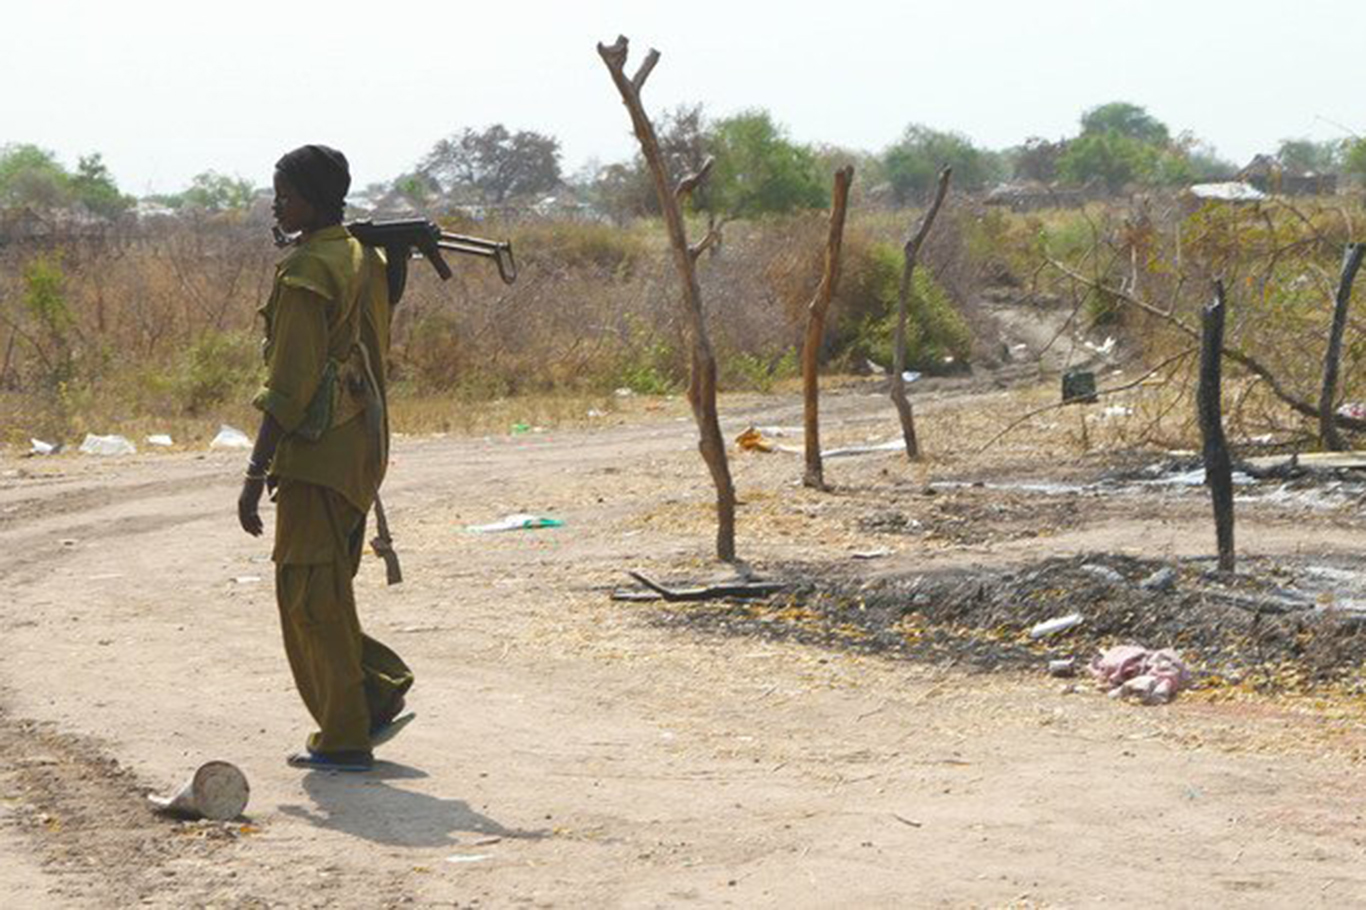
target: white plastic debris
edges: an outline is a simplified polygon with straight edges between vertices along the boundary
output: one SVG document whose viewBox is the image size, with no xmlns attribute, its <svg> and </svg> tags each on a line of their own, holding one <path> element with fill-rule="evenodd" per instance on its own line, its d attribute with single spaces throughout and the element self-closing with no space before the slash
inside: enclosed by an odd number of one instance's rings
<svg viewBox="0 0 1366 910">
<path fill-rule="evenodd" d="M 1057 617 L 1038 623 L 1031 628 L 1029 634 L 1031 639 L 1037 639 L 1063 632 L 1080 624 L 1085 620 L 1081 613 L 1074 613 L 1068 615 Z"/>
<path fill-rule="evenodd" d="M 499 521 L 481 525 L 473 525 L 466 527 L 467 531 L 475 533 L 490 533 L 547 528 L 561 527 L 564 523 L 559 519 L 523 513 L 509 514 Z"/>
<path fill-rule="evenodd" d="M 903 371 L 902 376 L 904 382 L 909 383 L 917 381 L 923 375 L 919 372 L 906 370 L 908 371 Z"/>
<path fill-rule="evenodd" d="M 40 456 L 44 456 L 53 454 L 60 447 L 56 444 L 50 443 L 34 438 L 30 438 L 31 446 L 30 454 Z"/>
<path fill-rule="evenodd" d="M 1125 584 L 1126 580 L 1122 574 L 1111 568 L 1100 564 L 1089 563 L 1081 566 L 1081 570 L 1100 579 L 1112 584 Z"/>
<path fill-rule="evenodd" d="M 614 395 L 619 398 L 626 398 L 633 397 L 635 393 L 630 387 L 620 387 L 614 390 Z"/>
<path fill-rule="evenodd" d="M 174 445 L 172 437 L 168 434 L 153 434 L 146 437 L 146 443 L 153 446 L 164 447 L 169 447 Z"/>
<path fill-rule="evenodd" d="M 112 456 L 136 454 L 136 448 L 131 441 L 120 435 L 103 435 L 87 434 L 79 448 L 80 453 L 91 455 Z"/>
<path fill-rule="evenodd" d="M 1076 657 L 1063 659 L 1050 660 L 1048 664 L 1048 671 L 1050 676 L 1058 678 L 1069 678 L 1075 675 L 1076 671 Z"/>
<path fill-rule="evenodd" d="M 243 432 L 228 425 L 221 425 L 218 433 L 210 444 L 210 449 L 250 449 L 253 445 L 252 440 Z"/>
</svg>

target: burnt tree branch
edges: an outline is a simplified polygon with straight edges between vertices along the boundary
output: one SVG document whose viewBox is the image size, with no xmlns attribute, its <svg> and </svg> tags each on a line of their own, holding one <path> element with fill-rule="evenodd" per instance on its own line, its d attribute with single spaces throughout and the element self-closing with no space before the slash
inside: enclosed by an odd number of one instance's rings
<svg viewBox="0 0 1366 910">
<path fill-rule="evenodd" d="M 1319 402 L 1319 432 L 1321 443 L 1327 449 L 1341 451 L 1347 448 L 1334 421 L 1334 407 L 1343 339 L 1354 281 L 1366 254 L 1366 245 L 1355 243 L 1348 245 L 1345 251 L 1335 301 L 1334 311 L 1325 358 L 1323 379 Z"/>
<path fill-rule="evenodd" d="M 913 289 L 912 281 L 921 248 L 926 240 L 948 192 L 953 169 L 946 167 L 940 171 L 936 193 L 930 207 L 903 247 L 904 265 L 899 291 L 898 315 L 893 342 L 893 360 L 890 396 L 900 418 L 908 459 L 917 459 L 920 453 L 914 422 L 913 409 L 906 395 L 904 376 L 906 362 L 906 333 L 909 310 L 909 299 Z"/>
<path fill-rule="evenodd" d="M 699 432 L 699 451 L 711 474 L 716 491 L 718 525 L 716 543 L 717 557 L 728 562 L 736 560 L 735 519 L 736 497 L 717 411 L 717 364 L 706 329 L 702 297 L 695 266 L 695 256 L 688 242 L 677 191 L 671 186 L 656 132 L 641 102 L 640 91 L 659 58 L 658 51 L 651 50 L 632 79 L 624 75 L 629 49 L 628 38 L 621 36 L 612 45 L 598 44 L 598 51 L 629 113 L 635 133 L 652 178 L 683 287 L 682 303 L 691 352 L 690 375 L 687 395 Z"/>
<path fill-rule="evenodd" d="M 853 166 L 846 166 L 835 171 L 830 220 L 822 279 L 808 308 L 808 318 L 802 352 L 802 369 L 804 402 L 805 486 L 825 490 L 819 432 L 818 404 L 819 392 L 819 355 L 827 315 L 840 273 L 842 242 L 847 213 L 849 192 L 854 172 Z"/>
<path fill-rule="evenodd" d="M 1215 518 L 1219 571 L 1232 573 L 1235 567 L 1234 546 L 1234 513 L 1231 460 L 1222 424 L 1221 371 L 1224 326 L 1226 311 L 1225 292 L 1222 280 L 1215 280 L 1215 300 L 1204 309 L 1202 321 L 1200 375 L 1197 396 L 1197 409 L 1202 438 L 1206 485 L 1210 488 Z"/>
</svg>

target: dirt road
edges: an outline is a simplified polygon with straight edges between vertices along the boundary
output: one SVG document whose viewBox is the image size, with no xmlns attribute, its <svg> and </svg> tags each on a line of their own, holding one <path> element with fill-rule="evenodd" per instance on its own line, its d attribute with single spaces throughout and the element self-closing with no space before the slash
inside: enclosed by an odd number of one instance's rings
<svg viewBox="0 0 1366 910">
<path fill-rule="evenodd" d="M 388 495 L 408 580 L 386 590 L 381 565 L 367 558 L 359 584 L 364 623 L 415 666 L 417 723 L 380 752 L 380 769 L 361 777 L 298 773 L 282 763 L 309 729 L 278 643 L 267 546 L 240 533 L 233 514 L 241 456 L 177 454 L 102 461 L 74 456 L 0 463 L 0 635 L 0 883 L 6 907 L 778 906 L 783 907 L 1028 906 L 1348 906 L 1366 901 L 1360 723 L 1328 714 L 1193 700 L 1147 710 L 1029 676 L 987 676 L 748 639 L 702 638 L 649 624 L 649 606 L 612 603 L 606 593 L 633 566 L 672 576 L 709 574 L 708 488 L 689 425 L 670 414 L 601 430 L 484 439 L 400 439 Z M 738 456 L 741 552 L 760 566 L 868 544 L 829 502 L 874 502 L 922 479 L 894 456 L 852 459 L 827 469 L 844 492 L 826 497 L 797 488 L 794 456 Z M 1202 512 L 1189 504 L 1158 510 L 1094 502 L 1050 536 L 974 547 L 900 547 L 891 565 L 996 561 L 1110 545 L 1153 553 L 1201 552 L 1210 546 Z M 146 787 L 170 788 L 211 757 L 238 763 L 254 786 L 247 826 L 180 825 L 150 817 L 140 804 Z M 1242 546 L 1269 554 L 1307 546 L 1361 552 L 1366 534 L 1269 514 L 1244 519 Z M 886 407 L 851 394 L 830 405 L 847 436 L 893 435 Z M 565 528 L 500 535 L 466 534 L 464 526 L 525 510 L 564 518 Z M 794 422 L 792 401 L 766 408 L 766 422 Z"/>
</svg>

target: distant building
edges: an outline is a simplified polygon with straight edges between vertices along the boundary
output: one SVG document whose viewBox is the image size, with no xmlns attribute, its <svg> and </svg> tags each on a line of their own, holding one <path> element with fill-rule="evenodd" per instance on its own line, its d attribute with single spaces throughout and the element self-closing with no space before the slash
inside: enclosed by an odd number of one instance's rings
<svg viewBox="0 0 1366 910">
<path fill-rule="evenodd" d="M 1087 196 L 1084 190 L 1076 188 L 1063 189 L 1038 182 L 1022 182 L 999 185 L 988 192 L 982 201 L 987 205 L 1007 207 L 1013 212 L 1020 213 L 1056 208 L 1079 208 L 1086 204 Z"/>
<path fill-rule="evenodd" d="M 1285 168 L 1273 155 L 1259 154 L 1237 174 L 1237 181 L 1249 184 L 1265 194 L 1290 196 L 1335 195 L 1337 191 L 1338 178 L 1337 174 L 1321 174 L 1313 172 L 1298 172 Z"/>
</svg>

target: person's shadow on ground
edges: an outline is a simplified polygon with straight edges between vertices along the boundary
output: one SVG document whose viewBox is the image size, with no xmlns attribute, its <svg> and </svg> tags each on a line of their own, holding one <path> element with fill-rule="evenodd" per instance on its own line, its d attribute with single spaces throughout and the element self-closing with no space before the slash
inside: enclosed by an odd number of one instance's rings
<svg viewBox="0 0 1366 910">
<path fill-rule="evenodd" d="M 410 767 L 388 762 L 377 762 L 374 771 L 362 774 L 347 774 L 312 771 L 303 777 L 303 787 L 313 801 L 314 806 L 281 805 L 280 812 L 319 827 L 338 831 L 386 845 L 413 847 L 457 846 L 461 843 L 457 833 L 524 839 L 540 839 L 548 836 L 548 831 L 513 829 L 475 811 L 463 800 L 436 797 L 390 786 L 388 780 L 427 778 L 427 773 Z"/>
</svg>

